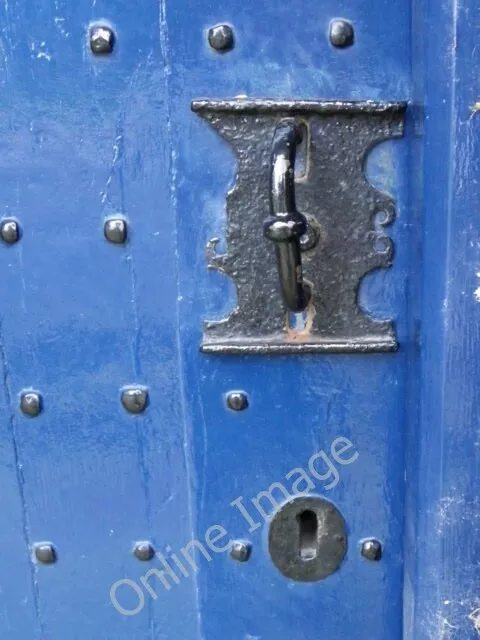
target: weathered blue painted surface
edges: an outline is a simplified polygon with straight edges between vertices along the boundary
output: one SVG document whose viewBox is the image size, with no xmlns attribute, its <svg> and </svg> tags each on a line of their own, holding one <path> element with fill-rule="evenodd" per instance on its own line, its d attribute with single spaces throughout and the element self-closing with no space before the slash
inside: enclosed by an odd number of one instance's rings
<svg viewBox="0 0 480 640">
<path fill-rule="evenodd" d="M 0 246 L 3 293 L 0 307 L 1 405 L 0 637 L 6 640 L 155 638 L 197 640 L 361 639 L 472 640 L 479 634 L 478 384 L 480 373 L 477 363 L 480 255 L 477 227 L 480 88 L 476 72 L 480 23 L 474 0 L 410 3 L 405 0 L 371 0 L 312 3 L 228 0 L 224 3 L 146 0 L 140 4 L 122 1 L 7 0 L 0 9 L 0 214 L 18 218 L 23 232 L 19 244 Z M 211 237 L 224 235 L 225 195 L 234 182 L 235 160 L 225 143 L 189 109 L 193 98 L 238 97 L 410 100 L 405 138 L 384 144 L 372 151 L 367 169 L 371 181 L 397 198 L 397 220 L 390 231 L 396 247 L 393 269 L 366 277 L 359 294 L 362 305 L 377 317 L 394 317 L 401 346 L 398 354 L 216 358 L 198 353 L 203 318 L 222 317 L 236 304 L 233 286 L 227 279 L 206 269 L 205 245 Z M 349 550 L 339 572 L 316 584 L 293 583 L 280 575 L 268 558 L 267 526 L 250 501 L 277 482 L 292 490 L 291 470 L 303 468 L 319 450 L 327 455 L 312 491 L 336 503 L 348 524 Z M 151 540 L 166 559 L 196 539 L 212 559 L 197 554 L 198 569 L 168 577 L 169 590 L 148 570 L 164 568 L 160 558 L 141 564 L 130 552 L 136 540 Z M 95 59 L 88 50 L 87 31 L 91 21 L 107 21 L 118 35 L 114 55 Z M 235 26 L 236 48 L 220 56 L 207 48 L 206 28 L 224 20 Z M 357 31 L 353 48 L 333 50 L 327 38 L 329 20 L 339 15 L 351 19 Z M 138 417 L 126 413 L 118 400 L 122 386 L 144 384 L 150 391 L 149 409 Z M 238 538 L 252 542 L 252 558 L 242 565 L 207 546 L 220 529 L 227 531 L 216 547 Z M 103 237 L 104 218 L 121 213 L 129 222 L 129 242 L 124 246 L 109 245 Z M 45 407 L 39 418 L 26 418 L 19 410 L 19 393 L 29 387 L 41 391 Z M 378 536 L 385 548 L 381 563 L 368 563 L 359 553 L 361 539 Z M 36 563 L 31 548 L 39 541 L 52 541 L 59 561 L 50 567 Z M 224 396 L 231 389 L 245 389 L 251 404 L 240 414 L 226 410 Z M 336 462 L 330 448 L 337 438 L 348 438 L 358 456 L 348 464 Z M 237 506 L 243 504 L 259 527 L 248 522 Z"/>
<path fill-rule="evenodd" d="M 418 468 L 408 483 L 415 507 L 406 510 L 410 526 L 416 517 L 416 529 L 407 527 L 408 554 L 415 557 L 416 570 L 406 584 L 406 594 L 414 601 L 408 626 L 409 638 L 475 639 L 480 636 L 480 462 L 478 410 L 480 401 L 480 371 L 477 355 L 480 337 L 478 317 L 480 300 L 480 242 L 478 220 L 480 152 L 478 103 L 480 92 L 478 77 L 480 19 L 477 2 L 432 2 L 425 0 L 425 15 L 432 18 L 425 25 L 424 48 L 425 82 L 422 88 L 418 82 L 416 99 L 424 103 L 423 216 L 422 296 L 420 334 L 420 410 L 417 424 L 412 426 L 409 450 L 413 469 Z"/>
</svg>

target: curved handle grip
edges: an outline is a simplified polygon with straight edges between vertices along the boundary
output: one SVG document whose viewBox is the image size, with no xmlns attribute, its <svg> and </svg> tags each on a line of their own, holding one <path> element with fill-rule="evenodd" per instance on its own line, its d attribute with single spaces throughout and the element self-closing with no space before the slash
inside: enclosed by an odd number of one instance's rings
<svg viewBox="0 0 480 640">
<path fill-rule="evenodd" d="M 310 294 L 309 289 L 303 284 L 303 278 L 300 245 L 300 236 L 305 233 L 307 226 L 305 217 L 296 210 L 295 199 L 295 186 L 294 173 L 296 150 L 298 145 L 301 141 L 301 132 L 294 120 L 284 120 L 277 127 L 274 134 L 271 161 L 270 186 L 270 216 L 264 221 L 264 233 L 266 237 L 275 243 L 277 263 L 283 297 L 285 305 L 289 311 L 298 312 L 303 311 L 309 302 Z"/>
</svg>

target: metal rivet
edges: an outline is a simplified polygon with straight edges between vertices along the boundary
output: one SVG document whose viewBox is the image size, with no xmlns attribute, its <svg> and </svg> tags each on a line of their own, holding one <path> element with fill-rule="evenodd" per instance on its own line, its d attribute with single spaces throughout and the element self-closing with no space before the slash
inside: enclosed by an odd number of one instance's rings
<svg viewBox="0 0 480 640">
<path fill-rule="evenodd" d="M 242 411 L 249 407 L 248 398 L 245 392 L 241 391 L 232 391 L 227 394 L 226 400 L 228 408 L 234 411 Z"/>
<path fill-rule="evenodd" d="M 319 238 L 319 233 L 317 228 L 308 222 L 306 232 L 300 236 L 299 243 L 300 241 L 300 247 L 302 251 L 307 251 L 314 248 L 318 244 Z"/>
<path fill-rule="evenodd" d="M 245 541 L 238 540 L 234 540 L 231 544 L 230 549 L 230 554 L 231 558 L 239 562 L 245 562 L 249 560 L 251 553 L 252 547 L 250 543 Z"/>
<path fill-rule="evenodd" d="M 92 53 L 97 55 L 108 54 L 113 51 L 115 40 L 115 35 L 113 31 L 110 27 L 103 25 L 92 26 L 90 30 L 90 46 Z"/>
<path fill-rule="evenodd" d="M 377 253 L 384 253 L 388 251 L 390 247 L 390 240 L 388 237 L 384 236 L 379 236 L 375 238 L 374 244 L 374 248 Z"/>
<path fill-rule="evenodd" d="M 382 226 L 386 226 L 392 222 L 392 214 L 388 211 L 382 210 L 380 210 L 376 212 L 375 217 L 375 223 Z"/>
<path fill-rule="evenodd" d="M 234 34 L 233 29 L 228 25 L 222 24 L 211 27 L 208 32 L 208 41 L 210 46 L 217 51 L 224 52 L 232 49 L 234 45 Z"/>
<path fill-rule="evenodd" d="M 334 19 L 330 24 L 329 36 L 331 44 L 336 47 L 348 47 L 352 45 L 354 41 L 354 29 L 351 23 L 346 20 L 340 19 Z"/>
<path fill-rule="evenodd" d="M 15 220 L 11 219 L 5 219 L 0 222 L 0 235 L 3 241 L 8 244 L 12 244 L 16 243 L 19 239 L 20 235 L 19 225 Z"/>
<path fill-rule="evenodd" d="M 369 539 L 362 542 L 361 552 L 362 556 L 371 561 L 379 561 L 382 556 L 382 544 L 378 540 L 374 539 Z"/>
<path fill-rule="evenodd" d="M 120 218 L 113 218 L 106 221 L 104 227 L 104 234 L 106 239 L 110 242 L 116 244 L 124 244 L 127 239 L 127 225 L 126 221 Z"/>
<path fill-rule="evenodd" d="M 136 558 L 141 561 L 150 561 L 155 555 L 155 550 L 152 544 L 148 541 L 141 541 L 136 543 L 133 552 Z"/>
<path fill-rule="evenodd" d="M 20 404 L 20 408 L 23 413 L 31 417 L 35 417 L 39 415 L 42 409 L 42 400 L 41 396 L 38 392 L 30 391 L 28 392 L 23 392 L 21 395 Z"/>
<path fill-rule="evenodd" d="M 138 414 L 144 411 L 147 405 L 148 399 L 148 390 L 145 388 L 130 388 L 122 390 L 121 399 L 122 404 L 127 411 L 131 413 Z"/>
<path fill-rule="evenodd" d="M 35 545 L 34 550 L 35 556 L 37 560 L 43 564 L 51 564 L 55 563 L 57 559 L 57 555 L 54 546 L 50 543 L 40 543 Z"/>
</svg>

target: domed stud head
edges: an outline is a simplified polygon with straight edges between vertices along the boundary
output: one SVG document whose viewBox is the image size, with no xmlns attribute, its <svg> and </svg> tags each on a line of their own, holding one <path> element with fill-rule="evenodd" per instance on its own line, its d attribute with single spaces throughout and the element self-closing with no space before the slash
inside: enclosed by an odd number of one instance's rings
<svg viewBox="0 0 480 640">
<path fill-rule="evenodd" d="M 231 50 L 234 46 L 234 33 L 232 27 L 226 24 L 219 24 L 210 28 L 208 32 L 208 41 L 211 48 L 219 52 L 225 52 Z"/>
<path fill-rule="evenodd" d="M 34 391 L 26 391 L 21 393 L 20 400 L 20 408 L 23 414 L 32 417 L 36 417 L 41 413 L 42 409 L 42 397 L 38 392 Z"/>
<path fill-rule="evenodd" d="M 121 218 L 111 218 L 106 220 L 104 226 L 104 234 L 106 239 L 110 242 L 114 244 L 124 244 L 127 240 L 127 224 L 125 220 Z"/>
<path fill-rule="evenodd" d="M 149 561 L 155 556 L 155 550 L 151 542 L 147 541 L 140 541 L 135 544 L 133 552 L 135 557 L 139 560 L 144 562 Z"/>
<path fill-rule="evenodd" d="M 232 391 L 227 394 L 226 399 L 226 403 L 228 408 L 233 411 L 242 411 L 248 408 L 249 404 L 247 394 L 243 391 Z"/>
<path fill-rule="evenodd" d="M 342 19 L 334 19 L 330 24 L 329 35 L 330 41 L 332 45 L 338 48 L 345 48 L 354 44 L 354 30 L 353 26 L 349 21 Z"/>
<path fill-rule="evenodd" d="M 90 48 L 93 54 L 98 55 L 104 55 L 112 53 L 115 42 L 115 35 L 113 31 L 109 26 L 103 25 L 95 25 L 91 27 L 89 36 Z"/>
<path fill-rule="evenodd" d="M 148 403 L 148 391 L 146 388 L 138 387 L 133 388 L 124 388 L 121 394 L 121 402 L 126 411 L 133 414 L 139 414 L 144 411 Z"/>
<path fill-rule="evenodd" d="M 57 554 L 55 548 L 51 543 L 47 542 L 43 542 L 34 545 L 34 554 L 37 561 L 43 564 L 54 564 L 57 560 Z"/>
<path fill-rule="evenodd" d="M 250 543 L 242 540 L 235 540 L 231 542 L 230 550 L 230 554 L 231 558 L 239 562 L 247 562 L 251 556 L 252 547 Z"/>
<path fill-rule="evenodd" d="M 361 555 L 368 560 L 373 561 L 378 561 L 381 559 L 383 550 L 382 545 L 379 540 L 373 539 L 364 540 L 361 547 Z"/>
<path fill-rule="evenodd" d="M 0 222 L 0 236 L 3 241 L 7 244 L 15 244 L 20 238 L 20 229 L 18 224 L 16 220 L 12 219 L 5 219 Z"/>
</svg>

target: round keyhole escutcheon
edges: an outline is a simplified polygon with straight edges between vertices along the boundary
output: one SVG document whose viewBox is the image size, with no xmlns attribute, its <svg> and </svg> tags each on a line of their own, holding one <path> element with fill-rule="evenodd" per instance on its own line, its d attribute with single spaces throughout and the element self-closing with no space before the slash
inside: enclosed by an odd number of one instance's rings
<svg viewBox="0 0 480 640">
<path fill-rule="evenodd" d="M 274 515 L 271 521 L 269 531 L 269 552 L 274 565 L 283 575 L 292 580 L 306 582 L 314 582 L 325 578 L 335 572 L 340 566 L 346 554 L 347 548 L 347 536 L 345 522 L 341 514 L 334 504 L 322 498 L 314 496 L 299 496 L 285 503 Z"/>
</svg>

